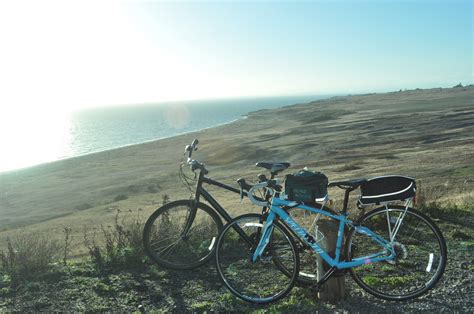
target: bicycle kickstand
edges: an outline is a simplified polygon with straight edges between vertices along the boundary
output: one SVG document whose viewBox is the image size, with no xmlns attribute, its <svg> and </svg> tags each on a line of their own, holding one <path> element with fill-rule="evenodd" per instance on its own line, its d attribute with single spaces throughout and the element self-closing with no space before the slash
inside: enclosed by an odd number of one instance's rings
<svg viewBox="0 0 474 314">
<path fill-rule="evenodd" d="M 333 266 L 326 272 L 320 280 L 311 287 L 311 289 L 314 293 L 318 293 L 321 289 L 324 283 L 329 280 L 332 275 L 337 271 L 337 267 Z"/>
</svg>

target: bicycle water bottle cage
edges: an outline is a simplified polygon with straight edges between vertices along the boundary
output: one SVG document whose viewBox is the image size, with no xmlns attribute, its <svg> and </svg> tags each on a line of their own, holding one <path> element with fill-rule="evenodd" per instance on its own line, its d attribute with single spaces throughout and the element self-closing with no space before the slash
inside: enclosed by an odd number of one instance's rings
<svg viewBox="0 0 474 314">
<path fill-rule="evenodd" d="M 255 164 L 257 165 L 255 166 L 260 167 L 270 170 L 271 174 L 273 174 L 275 175 L 284 170 L 290 167 L 290 163 L 286 162 L 259 162 Z"/>
</svg>

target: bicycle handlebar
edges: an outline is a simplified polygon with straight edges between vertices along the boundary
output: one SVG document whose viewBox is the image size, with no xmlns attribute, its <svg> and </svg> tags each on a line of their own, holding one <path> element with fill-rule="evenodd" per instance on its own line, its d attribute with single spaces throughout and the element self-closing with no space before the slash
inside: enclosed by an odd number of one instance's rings
<svg viewBox="0 0 474 314">
<path fill-rule="evenodd" d="M 192 143 L 190 145 L 186 145 L 185 149 L 185 153 L 188 152 L 188 161 L 190 160 L 193 152 L 197 150 L 197 145 L 199 142 L 199 140 L 198 139 L 194 139 Z"/>
<path fill-rule="evenodd" d="M 260 206 L 267 206 L 270 204 L 266 201 L 259 201 L 254 198 L 253 193 L 256 189 L 264 188 L 268 186 L 268 181 L 264 182 L 263 182 L 255 184 L 248 192 L 247 195 L 249 199 L 252 203 L 257 205 Z"/>
<path fill-rule="evenodd" d="M 253 194 L 255 190 L 262 188 L 269 188 L 270 192 L 270 193 L 274 194 L 274 191 L 280 192 L 282 187 L 278 185 L 278 180 L 272 179 L 274 180 L 269 180 L 255 184 L 253 187 L 251 187 L 247 194 L 247 195 L 251 202 L 257 205 L 262 206 L 266 206 L 270 205 L 268 201 L 262 201 L 255 198 Z"/>
<path fill-rule="evenodd" d="M 197 146 L 199 142 L 199 140 L 198 139 L 194 139 L 192 143 L 190 145 L 186 145 L 184 154 L 188 153 L 187 163 L 190 167 L 190 168 L 193 172 L 196 170 L 200 169 L 204 174 L 208 174 L 208 170 L 206 169 L 204 164 L 196 160 L 192 159 L 191 159 L 193 151 L 195 151 L 198 149 Z"/>
</svg>

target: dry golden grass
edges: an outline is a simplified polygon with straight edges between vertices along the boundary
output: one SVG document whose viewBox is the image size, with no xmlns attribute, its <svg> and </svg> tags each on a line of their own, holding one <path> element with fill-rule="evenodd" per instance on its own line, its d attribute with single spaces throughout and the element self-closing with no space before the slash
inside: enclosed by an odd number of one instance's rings
<svg viewBox="0 0 474 314">
<path fill-rule="evenodd" d="M 71 245 L 76 257 L 87 253 L 82 242 L 84 231 L 112 223 L 117 208 L 123 212 L 141 210 L 145 216 L 161 205 L 162 196 L 169 195 L 172 200 L 189 197 L 189 193 L 180 183 L 177 175 L 179 162 L 185 145 L 198 137 L 201 143 L 194 157 L 207 163 L 211 178 L 236 186 L 235 180 L 242 177 L 252 180 L 265 169 L 258 169 L 253 165 L 259 160 L 292 162 L 291 172 L 306 166 L 323 172 L 332 180 L 365 177 L 387 174 L 398 174 L 416 177 L 425 188 L 440 189 L 430 196 L 440 201 L 457 201 L 472 200 L 474 181 L 474 87 L 462 88 L 422 90 L 341 97 L 272 110 L 263 110 L 249 114 L 248 118 L 226 125 L 176 137 L 56 162 L 0 175 L 0 245 L 4 245 L 6 237 L 26 230 L 62 240 L 64 227 L 72 227 Z M 217 199 L 233 214 L 260 211 L 247 200 L 240 204 L 236 194 L 211 188 Z M 333 196 L 341 198 L 340 191 L 331 190 Z M 123 194 L 128 198 L 116 202 L 117 196 Z"/>
</svg>

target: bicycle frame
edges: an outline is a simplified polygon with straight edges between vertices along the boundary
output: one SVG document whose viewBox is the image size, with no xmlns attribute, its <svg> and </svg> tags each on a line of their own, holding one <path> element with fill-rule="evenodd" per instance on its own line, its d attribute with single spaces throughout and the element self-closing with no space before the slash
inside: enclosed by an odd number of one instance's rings
<svg viewBox="0 0 474 314">
<path fill-rule="evenodd" d="M 186 225 L 182 232 L 182 236 L 185 237 L 190 229 L 195 218 L 197 209 L 197 205 L 200 201 L 200 197 L 203 196 L 204 198 L 219 215 L 227 222 L 233 219 L 227 212 L 217 201 L 209 192 L 204 189 L 203 184 L 204 183 L 222 188 L 229 191 L 239 194 L 241 193 L 241 191 L 228 185 L 222 183 L 209 178 L 204 175 L 201 171 L 198 178 L 194 200 L 195 206 L 192 210 Z M 240 228 L 236 228 L 236 230 L 243 239 L 251 245 L 252 241 Z M 262 207 L 262 214 L 267 210 L 267 207 Z M 272 195 L 267 193 L 266 198 L 269 199 Z M 247 192 L 243 191 L 243 195 L 247 197 Z"/>
<path fill-rule="evenodd" d="M 214 180 L 204 176 L 204 175 L 200 174 L 197 184 L 195 195 L 195 200 L 196 204 L 199 203 L 200 197 L 203 196 L 206 201 L 213 207 L 226 222 L 229 222 L 232 218 L 210 193 L 204 189 L 203 184 L 204 183 L 222 188 L 235 193 L 240 194 L 240 190 Z"/>
<path fill-rule="evenodd" d="M 281 219 L 286 226 L 290 229 L 318 254 L 322 257 L 324 261 L 332 267 L 343 269 L 370 263 L 393 259 L 395 256 L 395 252 L 390 242 L 376 234 L 366 227 L 360 226 L 355 226 L 347 217 L 347 210 L 346 205 L 341 215 L 334 215 L 320 208 L 316 208 L 297 203 L 298 202 L 284 200 L 277 197 L 273 197 L 269 213 L 263 228 L 262 235 L 252 258 L 253 262 L 256 262 L 263 252 L 269 242 L 273 227 L 272 226 L 273 222 L 277 217 Z M 319 245 L 318 245 L 313 237 L 302 227 L 282 208 L 286 206 L 292 208 L 297 208 L 324 215 L 339 221 L 338 234 L 336 244 L 335 257 L 333 258 Z M 381 246 L 381 251 L 373 254 L 353 259 L 352 261 L 341 261 L 341 256 L 342 242 L 344 235 L 344 226 L 346 225 L 355 228 L 356 232 L 366 235 Z"/>
</svg>

